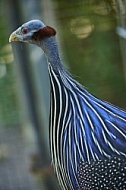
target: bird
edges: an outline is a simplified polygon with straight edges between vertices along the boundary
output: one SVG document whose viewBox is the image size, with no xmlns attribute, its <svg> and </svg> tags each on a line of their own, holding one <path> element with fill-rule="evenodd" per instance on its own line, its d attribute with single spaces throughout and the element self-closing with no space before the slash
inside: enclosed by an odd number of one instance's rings
<svg viewBox="0 0 126 190">
<path fill-rule="evenodd" d="M 22 25 L 10 34 L 9 41 L 10 42 L 20 41 L 34 44 L 40 47 L 45 54 L 47 61 L 49 78 L 50 80 L 50 106 L 49 129 L 49 136 L 50 148 L 52 160 L 52 164 L 60 185 L 63 190 L 122 190 L 126 189 L 126 111 L 104 100 L 98 98 L 88 91 L 85 87 L 75 80 L 67 70 L 61 60 L 58 45 L 56 38 L 56 30 L 52 27 L 44 24 L 44 22 L 40 20 L 30 20 Z"/>
</svg>

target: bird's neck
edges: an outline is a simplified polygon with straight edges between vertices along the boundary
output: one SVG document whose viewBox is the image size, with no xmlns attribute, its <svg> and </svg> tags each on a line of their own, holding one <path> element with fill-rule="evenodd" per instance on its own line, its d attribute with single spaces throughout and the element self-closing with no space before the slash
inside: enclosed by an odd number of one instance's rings
<svg viewBox="0 0 126 190">
<path fill-rule="evenodd" d="M 45 54 L 48 62 L 52 67 L 55 71 L 61 70 L 60 71 L 63 69 L 63 65 L 61 63 L 60 57 L 59 55 L 58 46 L 56 42 L 55 37 L 51 36 L 53 37 L 47 38 L 46 38 L 41 41 L 39 46 L 41 47 Z"/>
<path fill-rule="evenodd" d="M 77 84 L 77 82 L 73 79 L 72 78 L 69 74 L 64 67 L 62 63 L 59 55 L 58 46 L 54 36 L 51 36 L 53 37 L 42 39 L 44 40 L 40 41 L 38 45 L 41 47 L 45 54 L 48 61 L 49 67 L 48 66 L 49 70 L 49 75 L 52 76 L 50 75 L 54 75 L 59 78 L 57 79 L 61 81 L 59 82 L 62 82 L 62 85 L 65 85 L 70 91 L 71 87 L 75 87 Z M 73 82 L 68 82 L 70 81 L 75 81 Z"/>
</svg>

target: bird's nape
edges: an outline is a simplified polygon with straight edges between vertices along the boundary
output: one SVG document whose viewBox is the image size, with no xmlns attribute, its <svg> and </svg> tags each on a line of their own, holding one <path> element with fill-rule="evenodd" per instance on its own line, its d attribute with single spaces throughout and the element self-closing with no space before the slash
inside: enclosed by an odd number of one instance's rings
<svg viewBox="0 0 126 190">
<path fill-rule="evenodd" d="M 67 73 L 62 65 L 58 50 L 58 47 L 54 37 L 56 33 L 55 29 L 45 25 L 42 21 L 34 20 L 24 24 L 11 35 L 9 41 L 21 41 L 33 43 L 41 47 L 45 54 L 48 61 L 48 67 L 51 90 L 50 113 L 50 122 L 49 127 L 50 143 L 52 162 L 59 181 L 64 190 L 79 190 L 81 189 L 86 190 L 101 189 L 105 190 L 109 189 L 114 190 L 122 190 L 126 189 L 126 116 L 126 111 L 123 110 L 90 94 L 84 87 L 76 81 Z"/>
</svg>

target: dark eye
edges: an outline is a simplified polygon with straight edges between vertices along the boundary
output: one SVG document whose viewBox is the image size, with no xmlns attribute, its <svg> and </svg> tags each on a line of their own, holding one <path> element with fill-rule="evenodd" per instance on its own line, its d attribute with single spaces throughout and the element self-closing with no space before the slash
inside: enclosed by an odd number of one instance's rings
<svg viewBox="0 0 126 190">
<path fill-rule="evenodd" d="M 23 34 L 27 34 L 28 33 L 28 29 L 26 28 L 22 28 L 22 32 Z"/>
</svg>

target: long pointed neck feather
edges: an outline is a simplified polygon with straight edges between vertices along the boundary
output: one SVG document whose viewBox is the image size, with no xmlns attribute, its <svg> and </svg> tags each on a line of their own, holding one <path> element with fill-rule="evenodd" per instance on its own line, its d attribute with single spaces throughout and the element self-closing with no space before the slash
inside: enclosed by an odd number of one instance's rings
<svg viewBox="0 0 126 190">
<path fill-rule="evenodd" d="M 85 90 L 85 94 L 87 92 L 86 89 L 83 88 L 77 81 L 74 80 L 69 73 L 70 72 L 67 72 L 64 66 L 61 61 L 60 57 L 57 43 L 54 36 L 50 36 L 52 37 L 46 38 L 41 40 L 38 45 L 41 47 L 45 54 L 49 65 L 50 69 L 54 71 L 55 74 L 59 76 L 61 80 L 63 85 L 65 85 L 70 91 L 70 89 L 79 85 L 81 87 L 82 87 L 84 91 Z"/>
</svg>

